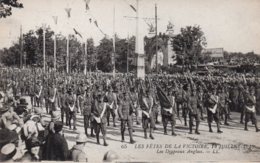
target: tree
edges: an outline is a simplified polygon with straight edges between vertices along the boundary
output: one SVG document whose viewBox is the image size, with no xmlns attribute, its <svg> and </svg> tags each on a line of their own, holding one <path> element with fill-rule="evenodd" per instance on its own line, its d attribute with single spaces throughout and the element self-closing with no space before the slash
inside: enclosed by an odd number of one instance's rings
<svg viewBox="0 0 260 163">
<path fill-rule="evenodd" d="M 18 2 L 17 0 L 0 0 L 0 18 L 6 18 L 7 16 L 11 16 L 12 14 L 12 8 L 23 8 L 23 4 Z"/>
<path fill-rule="evenodd" d="M 97 48 L 97 60 L 98 58 L 97 67 L 98 69 L 104 72 L 112 72 L 113 66 L 112 67 L 111 57 L 113 50 L 113 45 L 112 40 L 105 37 L 100 41 L 100 45 Z"/>
<path fill-rule="evenodd" d="M 188 26 L 185 28 L 181 28 L 181 33 L 173 37 L 172 42 L 172 47 L 175 52 L 176 52 L 177 56 L 177 64 L 180 64 L 185 65 L 190 67 L 192 65 L 197 64 L 199 59 L 201 56 L 201 52 L 203 48 L 203 46 L 206 46 L 206 39 L 203 32 L 199 26 Z"/>
</svg>

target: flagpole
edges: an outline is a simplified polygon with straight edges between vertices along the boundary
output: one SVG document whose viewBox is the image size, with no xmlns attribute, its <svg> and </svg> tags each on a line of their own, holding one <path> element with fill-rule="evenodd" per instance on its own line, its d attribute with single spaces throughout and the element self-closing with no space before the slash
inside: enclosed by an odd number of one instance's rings
<svg viewBox="0 0 260 163">
<path fill-rule="evenodd" d="M 54 29 L 54 70 L 56 73 L 56 50 L 57 52 L 56 48 L 57 50 L 56 45 L 57 47 L 56 38 L 56 32 Z M 58 17 L 56 16 L 52 17 L 54 18 L 54 21 L 56 29 L 57 29 L 57 21 Z"/>
<path fill-rule="evenodd" d="M 22 24 L 20 27 L 20 70 L 22 68 L 23 64 L 22 62 L 23 58 L 23 39 L 22 28 Z"/>
<path fill-rule="evenodd" d="M 67 53 L 66 60 L 66 72 L 69 73 L 69 33 L 67 36 L 67 42 L 66 46 L 67 44 L 66 49 Z"/>
<path fill-rule="evenodd" d="M 156 40 L 156 72 L 158 75 L 158 41 L 157 26 L 157 4 L 155 4 L 155 30 L 156 36 L 155 34 Z"/>
<path fill-rule="evenodd" d="M 113 14 L 113 49 L 112 58 L 113 72 L 113 77 L 115 77 L 115 52 L 116 54 L 115 49 L 115 7 L 114 5 Z"/>
<path fill-rule="evenodd" d="M 45 33 L 46 26 L 47 25 L 43 24 L 43 70 L 45 74 L 46 69 L 45 60 L 46 59 L 45 56 L 46 58 L 45 53 L 46 53 L 45 50 L 45 35 L 46 31 Z"/>
<path fill-rule="evenodd" d="M 86 40 L 85 47 L 85 51 L 84 64 L 84 75 L 88 74 L 87 73 L 87 56 L 88 58 L 87 49 L 87 38 Z"/>
<path fill-rule="evenodd" d="M 128 37 L 127 41 L 128 39 L 127 50 L 127 75 L 129 72 L 129 65 L 128 61 L 129 53 L 129 48 L 130 42 L 129 35 L 128 33 Z"/>
</svg>

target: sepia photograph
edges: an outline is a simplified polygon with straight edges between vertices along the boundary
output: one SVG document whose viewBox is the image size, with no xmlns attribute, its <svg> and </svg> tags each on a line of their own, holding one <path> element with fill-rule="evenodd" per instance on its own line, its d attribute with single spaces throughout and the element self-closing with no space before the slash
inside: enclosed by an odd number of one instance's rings
<svg viewBox="0 0 260 163">
<path fill-rule="evenodd" d="M 260 100 L 260 0 L 0 0 L 0 162 L 81 162 L 100 163 L 104 162 L 127 163 L 215 162 L 260 162 Z"/>
</svg>

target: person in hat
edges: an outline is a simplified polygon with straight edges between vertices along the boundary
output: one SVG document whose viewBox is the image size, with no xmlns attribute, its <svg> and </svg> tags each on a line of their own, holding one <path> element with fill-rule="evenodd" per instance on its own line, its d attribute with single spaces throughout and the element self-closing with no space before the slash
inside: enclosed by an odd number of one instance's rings
<svg viewBox="0 0 260 163">
<path fill-rule="evenodd" d="M 117 94 L 114 92 L 112 92 L 112 87 L 110 86 L 108 86 L 108 91 L 107 91 L 105 96 L 104 98 L 108 105 L 107 118 L 107 123 L 108 127 L 110 125 L 109 121 L 110 119 L 110 115 L 112 115 L 113 121 L 113 126 L 116 127 L 115 119 L 116 115 L 115 112 L 117 105 Z"/>
<path fill-rule="evenodd" d="M 76 106 L 76 95 L 74 95 L 71 88 L 69 88 L 68 91 L 68 93 L 66 97 L 65 104 L 67 108 L 69 117 L 67 118 L 69 118 L 68 121 L 69 129 L 71 129 L 71 120 L 73 120 L 73 130 L 74 130 L 78 129 L 76 127 L 76 119 L 77 121 L 76 116 L 77 109 Z"/>
<path fill-rule="evenodd" d="M 58 110 L 56 109 L 57 103 L 57 97 L 58 91 L 55 84 L 54 83 L 50 83 L 52 84 L 49 84 L 48 95 L 49 96 L 46 102 L 48 102 L 49 112 L 51 114 L 53 113 L 51 112 Z"/>
<path fill-rule="evenodd" d="M 198 97 L 195 89 L 194 87 L 191 91 L 191 94 L 188 99 L 187 103 L 187 107 L 189 111 L 189 134 L 192 134 L 192 129 L 193 119 L 195 119 L 196 123 L 196 127 L 195 132 L 196 134 L 200 134 L 199 129 L 200 117 L 199 117 L 200 115 L 198 107 Z"/>
<path fill-rule="evenodd" d="M 219 98 L 217 94 L 216 89 L 216 88 L 212 86 L 207 90 L 209 90 L 205 100 L 205 106 L 207 109 L 207 117 L 209 129 L 209 132 L 213 132 L 211 125 L 213 121 L 213 119 L 216 123 L 217 127 L 217 131 L 218 133 L 222 133 L 223 131 L 220 130 L 220 125 L 219 110 L 219 106 L 218 108 L 219 102 Z"/>
<path fill-rule="evenodd" d="M 15 111 L 18 115 L 22 115 L 23 113 L 27 112 L 27 109 L 28 103 L 27 103 L 25 98 L 20 98 L 19 103 L 16 108 Z"/>
<path fill-rule="evenodd" d="M 32 147 L 31 146 L 32 143 L 33 145 L 33 143 L 38 141 L 38 129 L 37 124 L 40 120 L 40 117 L 37 115 L 32 115 L 30 119 L 26 121 L 22 129 L 22 132 L 21 137 L 25 142 L 26 147 L 29 151 Z"/>
<path fill-rule="evenodd" d="M 18 127 L 22 127 L 24 123 L 23 124 L 23 120 L 13 111 L 13 100 L 9 98 L 8 98 L 7 102 L 3 104 L 3 105 L 0 109 L 1 119 L 0 117 L 1 124 L 2 126 L 0 127 L 4 128 L 11 129 L 13 125 L 16 125 Z M 14 130 L 16 128 L 15 126 Z"/>
<path fill-rule="evenodd" d="M 119 102 L 119 106 L 118 110 L 119 116 L 121 123 L 121 130 L 122 142 L 124 142 L 124 134 L 126 126 L 126 123 L 128 128 L 130 140 L 131 145 L 132 144 L 136 143 L 135 142 L 133 139 L 133 134 L 132 117 L 133 110 L 134 108 L 133 103 L 129 97 L 129 93 L 125 91 L 123 93 L 123 97 Z"/>
<path fill-rule="evenodd" d="M 85 91 L 87 92 L 84 94 L 82 106 L 81 106 L 83 111 L 84 123 L 85 134 L 88 136 L 89 136 L 88 130 L 89 126 L 91 130 L 91 137 L 94 137 L 94 133 L 92 132 L 94 132 L 93 123 L 93 118 L 91 114 L 91 110 L 93 106 L 94 102 L 93 96 L 92 95 L 92 91 L 91 93 L 89 86 Z"/>
<path fill-rule="evenodd" d="M 55 133 L 50 135 L 49 134 L 47 141 L 45 142 L 42 157 L 43 155 L 43 160 L 54 161 L 64 161 L 68 160 L 69 151 L 68 146 L 68 144 L 63 134 L 63 125 L 61 121 L 57 121 L 54 123 L 54 127 Z"/>
<path fill-rule="evenodd" d="M 79 133 L 76 138 L 76 145 L 74 145 L 70 151 L 72 161 L 77 162 L 86 162 L 88 161 L 85 151 L 84 153 L 84 148 L 87 141 L 87 138 L 85 134 L 83 133 Z"/>
<path fill-rule="evenodd" d="M 129 96 L 133 103 L 133 108 L 134 106 L 133 111 L 134 115 L 133 116 L 135 115 L 136 124 L 139 125 L 140 125 L 139 114 L 139 109 L 140 107 L 138 99 L 138 93 L 135 88 L 136 87 L 133 87 L 129 90 L 131 91 Z"/>
<path fill-rule="evenodd" d="M 97 143 L 98 144 L 100 144 L 99 137 L 100 131 L 102 132 L 103 138 L 104 146 L 108 146 L 107 142 L 106 141 L 106 127 L 107 121 L 106 117 L 107 111 L 107 104 L 103 102 L 103 96 L 101 91 L 100 90 L 97 94 L 96 99 L 93 106 L 92 111 L 92 115 L 93 113 L 94 120 L 93 122 L 96 135 Z"/>
<path fill-rule="evenodd" d="M 227 95 L 224 91 L 224 88 L 220 88 L 219 91 L 218 95 L 219 97 L 219 104 L 218 106 L 220 111 L 220 115 L 223 116 L 224 114 L 224 125 L 228 125 L 227 126 L 229 125 L 228 120 L 229 113 L 227 104 L 228 100 L 228 96 Z"/>
<path fill-rule="evenodd" d="M 256 117 L 256 110 L 255 106 L 256 104 L 255 91 L 256 90 L 252 89 L 251 88 L 249 92 L 245 92 L 245 126 L 244 130 L 248 131 L 248 127 L 247 125 L 250 119 L 251 119 L 252 122 L 255 126 L 256 132 L 259 132 L 260 130 L 258 127 L 258 125 Z"/>
<path fill-rule="evenodd" d="M 144 131 L 144 138 L 147 139 L 147 129 L 150 128 L 150 135 L 149 135 L 151 139 L 154 139 L 153 134 L 154 129 L 155 125 L 153 113 L 152 111 L 153 107 L 153 99 L 151 95 L 149 94 L 149 90 L 143 91 L 145 90 L 141 89 L 140 95 L 140 104 L 142 112 L 142 124 Z"/>
<path fill-rule="evenodd" d="M 36 85 L 34 91 L 34 97 L 36 106 L 39 107 L 41 106 L 42 108 L 41 100 L 42 102 L 43 87 L 39 79 L 36 83 Z"/>
</svg>

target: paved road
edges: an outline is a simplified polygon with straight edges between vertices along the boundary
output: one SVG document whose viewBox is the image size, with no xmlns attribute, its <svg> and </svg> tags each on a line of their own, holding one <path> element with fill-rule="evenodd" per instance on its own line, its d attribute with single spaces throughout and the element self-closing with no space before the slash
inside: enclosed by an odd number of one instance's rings
<svg viewBox="0 0 260 163">
<path fill-rule="evenodd" d="M 157 161 L 172 162 L 172 160 L 181 160 L 186 161 L 190 160 L 195 161 L 207 161 L 211 160 L 220 161 L 224 161 L 231 160 L 236 162 L 239 161 L 260 161 L 260 143 L 259 139 L 260 133 L 256 133 L 254 127 L 249 122 L 249 131 L 244 131 L 244 126 L 238 123 L 240 114 L 236 113 L 232 113 L 232 121 L 230 122 L 230 126 L 221 126 L 224 133 L 220 134 L 216 133 L 216 127 L 213 123 L 213 133 L 209 133 L 206 121 L 201 121 L 200 128 L 201 135 L 189 134 L 188 127 L 185 126 L 178 121 L 177 120 L 176 130 L 177 136 L 165 135 L 164 136 L 162 124 L 157 125 L 158 131 L 157 129 L 154 133 L 155 140 L 148 139 L 144 139 L 142 129 L 140 125 L 134 125 L 135 132 L 134 133 L 134 138 L 137 144 L 129 144 L 129 137 L 126 129 L 126 141 L 122 144 L 120 133 L 120 125 L 117 121 L 117 127 L 113 127 L 109 126 L 107 132 L 108 142 L 109 146 L 97 145 L 95 138 L 89 138 L 85 148 L 90 163 L 91 162 L 101 162 L 104 154 L 107 150 L 112 150 L 118 153 L 121 159 L 127 161 L 146 161 L 148 160 L 156 162 Z M 78 132 L 84 132 L 83 125 L 83 117 L 78 114 L 77 117 L 77 131 L 69 130 L 67 126 L 64 126 L 64 132 L 70 148 L 75 144 L 75 138 Z M 48 114 L 44 116 L 50 117 Z M 170 132 L 170 126 L 168 128 Z"/>
</svg>

